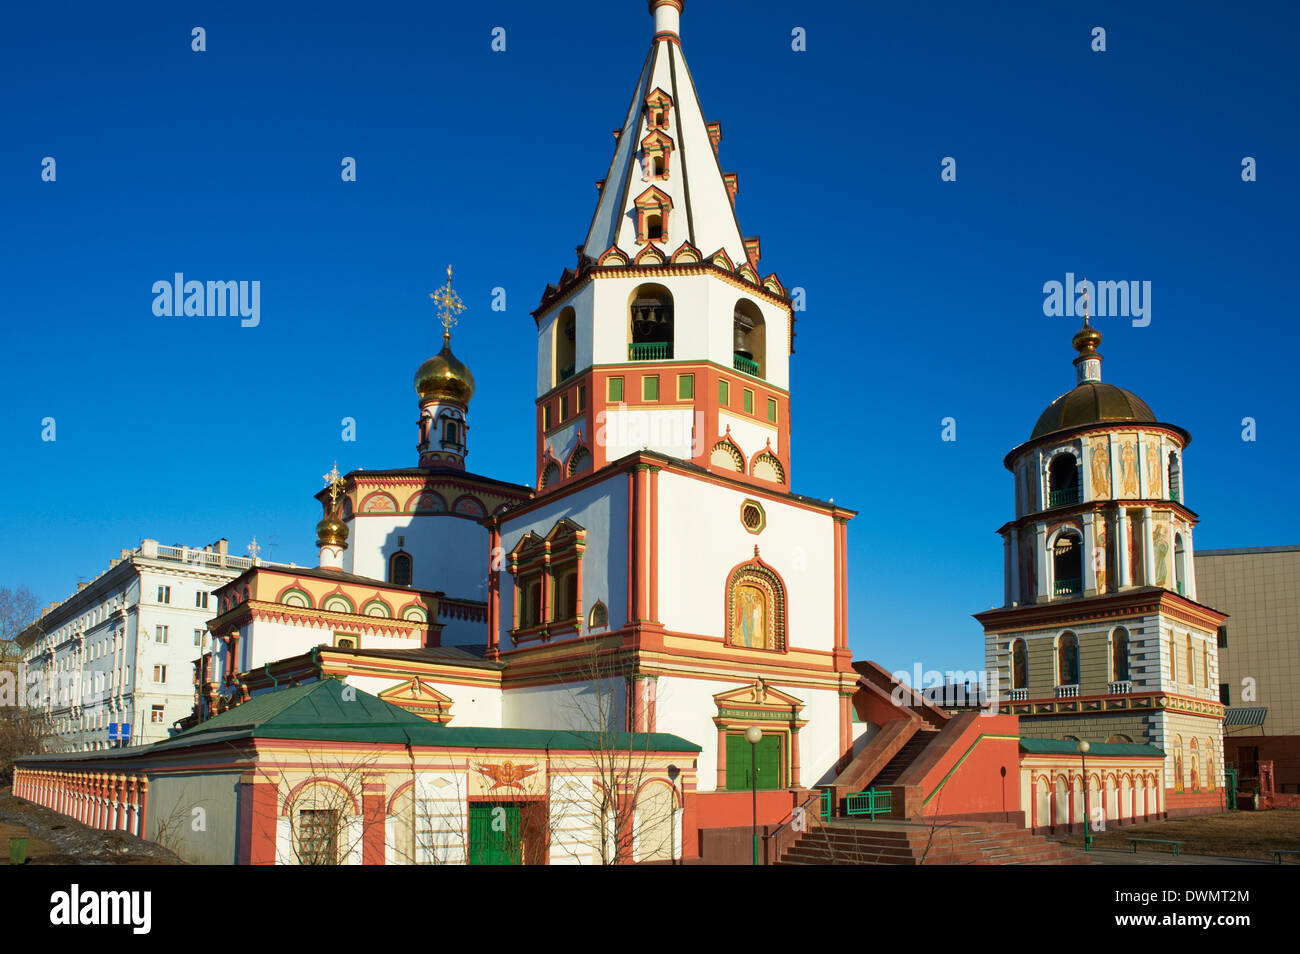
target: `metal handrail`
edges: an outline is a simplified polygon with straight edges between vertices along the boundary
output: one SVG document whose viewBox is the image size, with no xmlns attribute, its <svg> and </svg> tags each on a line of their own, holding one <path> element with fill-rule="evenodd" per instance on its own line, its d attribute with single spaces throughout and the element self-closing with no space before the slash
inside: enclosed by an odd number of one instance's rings
<svg viewBox="0 0 1300 954">
<path fill-rule="evenodd" d="M 824 797 L 823 791 L 815 790 L 804 802 L 792 809 L 775 830 L 766 836 L 767 854 L 768 864 L 777 862 L 786 849 L 800 836 L 816 827 L 821 827 L 820 811 L 809 809 L 812 805 Z M 806 822 L 806 827 L 800 831 L 795 831 L 791 826 L 800 813 Z"/>
</svg>

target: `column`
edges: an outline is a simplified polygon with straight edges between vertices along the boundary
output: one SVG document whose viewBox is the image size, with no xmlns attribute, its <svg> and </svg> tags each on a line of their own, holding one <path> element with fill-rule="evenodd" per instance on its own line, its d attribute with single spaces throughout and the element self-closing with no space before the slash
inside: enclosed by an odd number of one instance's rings
<svg viewBox="0 0 1300 954">
<path fill-rule="evenodd" d="M 648 505 L 645 523 L 645 529 L 648 539 L 648 562 L 646 576 L 648 619 L 658 621 L 658 493 L 658 479 L 660 468 L 651 466 L 647 471 Z"/>
<path fill-rule="evenodd" d="M 637 601 L 638 597 L 637 574 L 640 561 L 637 545 L 637 530 L 636 521 L 638 488 L 637 471 L 635 467 L 628 471 L 627 525 L 628 565 L 627 592 L 627 620 L 629 624 L 640 619 L 640 607 Z"/>
<path fill-rule="evenodd" d="M 1009 606 L 1014 602 L 1012 581 L 1014 565 L 1010 533 L 1003 536 L 1004 580 L 1004 605 Z"/>
<path fill-rule="evenodd" d="M 649 586 L 649 541 L 647 512 L 648 508 L 648 466 L 637 464 L 636 469 L 637 493 L 636 497 L 635 544 L 637 555 L 636 585 L 637 589 L 637 620 L 650 619 Z"/>
<path fill-rule="evenodd" d="M 128 776 L 127 781 L 127 831 L 138 837 L 139 833 L 138 826 L 138 780 L 136 776 Z"/>
<path fill-rule="evenodd" d="M 1083 547 L 1082 562 L 1084 591 L 1086 596 L 1096 595 L 1097 589 L 1095 558 L 1094 554 L 1095 548 L 1094 513 L 1086 511 L 1083 515 Z"/>
<path fill-rule="evenodd" d="M 142 838 L 147 838 L 147 818 L 148 796 L 148 788 L 149 784 L 147 776 L 141 776 L 139 786 L 140 794 L 138 835 Z"/>
<path fill-rule="evenodd" d="M 1132 585 L 1131 567 L 1129 557 L 1128 541 L 1129 537 L 1129 521 L 1126 508 L 1119 504 L 1116 509 L 1117 513 L 1116 526 L 1116 552 L 1118 567 L 1118 586 L 1127 587 Z"/>
<path fill-rule="evenodd" d="M 1080 487 L 1080 502 L 1089 502 L 1093 499 L 1091 473 L 1091 440 L 1085 436 L 1081 441 L 1081 461 L 1078 476 Z"/>
<path fill-rule="evenodd" d="M 1041 521 L 1035 524 L 1035 532 L 1037 571 L 1037 581 L 1035 597 L 1036 602 L 1045 602 L 1049 600 L 1051 591 L 1048 570 L 1048 559 L 1046 541 L 1046 524 Z"/>
<path fill-rule="evenodd" d="M 1020 540 L 1018 527 L 1012 526 L 1010 533 L 1011 548 L 1012 556 L 1011 563 L 1010 586 L 1011 602 L 1016 605 L 1021 601 L 1020 586 L 1021 575 L 1019 566 L 1020 558 Z"/>
<path fill-rule="evenodd" d="M 118 813 L 116 829 L 120 831 L 128 831 L 128 809 L 126 785 L 126 776 L 116 776 L 117 784 L 117 809 Z"/>
<path fill-rule="evenodd" d="M 1138 478 L 1139 494 L 1140 499 L 1149 499 L 1152 495 L 1151 489 L 1148 484 L 1145 461 L 1146 448 L 1149 440 L 1146 434 L 1140 432 L 1137 436 L 1136 447 L 1136 462 Z"/>
<path fill-rule="evenodd" d="M 1196 600 L 1197 596 L 1196 577 L 1194 563 L 1194 556 L 1191 529 L 1189 525 L 1188 531 L 1184 535 L 1184 562 L 1185 594 L 1189 599 Z"/>
<path fill-rule="evenodd" d="M 1143 557 L 1143 585 L 1155 586 L 1153 538 L 1152 534 L 1153 528 L 1151 507 L 1142 507 L 1142 533 Z"/>
<path fill-rule="evenodd" d="M 500 603 L 500 574 L 499 565 L 504 558 L 501 549 L 501 538 L 498 518 L 492 517 L 489 524 L 489 563 L 487 622 L 488 628 L 487 659 L 499 659 Z"/>
<path fill-rule="evenodd" d="M 727 756 L 726 731 L 725 726 L 717 725 L 716 771 L 716 789 L 720 791 L 726 789 L 726 760 Z"/>
<path fill-rule="evenodd" d="M 386 863 L 385 852 L 386 818 L 386 787 L 385 776 L 381 773 L 365 774 L 362 781 L 362 865 L 382 865 Z"/>
<path fill-rule="evenodd" d="M 242 776 L 239 785 L 239 806 L 238 841 L 236 849 L 239 864 L 275 865 L 277 861 L 276 846 L 278 823 L 277 815 L 279 776 L 250 771 Z"/>
</svg>

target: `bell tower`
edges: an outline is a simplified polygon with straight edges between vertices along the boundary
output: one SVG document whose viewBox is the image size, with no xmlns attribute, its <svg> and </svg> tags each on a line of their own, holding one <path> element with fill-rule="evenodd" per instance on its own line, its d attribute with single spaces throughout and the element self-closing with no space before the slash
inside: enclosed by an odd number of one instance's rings
<svg viewBox="0 0 1300 954">
<path fill-rule="evenodd" d="M 656 451 L 759 486 L 787 491 L 791 480 L 789 358 L 792 351 L 794 312 L 785 288 L 773 273 L 759 276 L 760 240 L 742 235 L 736 211 L 737 177 L 720 166 L 721 125 L 704 117 L 681 47 L 679 20 L 685 0 L 649 0 L 655 24 L 651 45 L 622 125 L 614 133 L 615 149 L 585 241 L 577 250 L 577 263 L 546 289 L 534 314 L 538 333 L 536 468 L 540 493 L 641 450 Z"/>
</svg>

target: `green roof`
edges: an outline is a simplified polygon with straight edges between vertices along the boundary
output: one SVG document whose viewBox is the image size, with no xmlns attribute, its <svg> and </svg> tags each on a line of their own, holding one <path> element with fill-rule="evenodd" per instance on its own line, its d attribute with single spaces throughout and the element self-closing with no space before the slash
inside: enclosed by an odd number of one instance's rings
<svg viewBox="0 0 1300 954">
<path fill-rule="evenodd" d="M 1139 743 L 1104 743 L 1090 742 L 1088 756 L 1101 757 L 1165 757 L 1165 752 L 1156 746 Z M 1026 754 L 1041 755 L 1079 755 L 1077 748 L 1078 742 L 1070 740 L 1027 738 L 1021 737 L 1019 744 L 1020 750 Z"/>
<path fill-rule="evenodd" d="M 436 724 L 375 696 L 353 688 L 336 679 L 329 679 L 267 692 L 163 741 L 144 746 L 80 753 L 31 756 L 18 761 L 75 761 L 143 756 L 193 746 L 258 738 L 263 739 L 338 741 L 472 749 L 599 751 L 619 750 L 698 753 L 702 747 L 675 735 L 663 733 L 603 733 L 540 728 L 455 727 Z"/>
</svg>

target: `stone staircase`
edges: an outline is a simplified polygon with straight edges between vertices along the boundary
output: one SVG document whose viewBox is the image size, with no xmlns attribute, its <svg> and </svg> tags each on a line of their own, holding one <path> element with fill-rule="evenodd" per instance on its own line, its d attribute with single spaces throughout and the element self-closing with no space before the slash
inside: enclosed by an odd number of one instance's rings
<svg viewBox="0 0 1300 954">
<path fill-rule="evenodd" d="M 871 787 L 882 788 L 894 784 L 902 773 L 907 769 L 938 734 L 938 730 L 923 726 L 916 732 L 890 760 L 868 783 Z"/>
<path fill-rule="evenodd" d="M 861 865 L 884 864 L 907 865 L 1084 865 L 1092 863 L 1084 853 L 1009 824 L 971 823 L 931 825 L 897 821 L 858 822 L 844 819 L 835 819 L 802 834 L 776 863 L 786 865 Z"/>
</svg>

